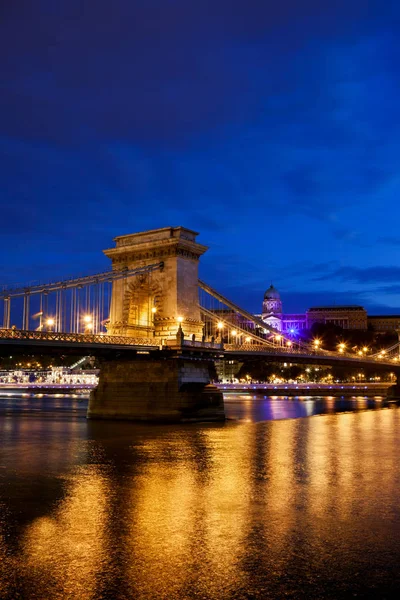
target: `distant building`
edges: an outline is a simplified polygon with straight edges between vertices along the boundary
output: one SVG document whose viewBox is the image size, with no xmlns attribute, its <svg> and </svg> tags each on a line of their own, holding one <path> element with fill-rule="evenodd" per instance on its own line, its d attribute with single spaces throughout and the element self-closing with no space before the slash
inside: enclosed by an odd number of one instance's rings
<svg viewBox="0 0 400 600">
<path fill-rule="evenodd" d="M 272 328 L 286 334 L 295 333 L 301 330 L 310 330 L 315 323 L 332 324 L 336 325 L 346 330 L 366 330 L 370 328 L 378 333 L 393 332 L 400 328 L 400 315 L 386 316 L 368 316 L 366 311 L 362 306 L 354 305 L 312 307 L 307 310 L 305 314 L 287 314 L 283 313 L 282 301 L 278 291 L 272 284 L 265 292 L 262 307 L 262 314 L 257 316 L 261 318 L 264 322 Z"/>
<path fill-rule="evenodd" d="M 395 315 L 393 316 L 368 316 L 368 327 L 374 331 L 378 333 L 394 332 L 398 329 L 400 329 L 400 315 Z"/>
<path fill-rule="evenodd" d="M 400 315 L 382 316 L 368 316 L 366 311 L 362 306 L 356 305 L 328 306 L 312 307 L 307 310 L 305 314 L 284 314 L 282 303 L 279 291 L 271 284 L 264 294 L 262 306 L 262 313 L 254 315 L 263 321 L 268 328 L 290 336 L 302 331 L 310 330 L 315 323 L 332 324 L 340 327 L 345 330 L 364 330 L 371 329 L 377 333 L 394 332 L 400 328 Z M 248 320 L 238 313 L 230 309 L 217 309 L 212 311 L 224 321 L 228 322 L 234 327 L 254 328 L 254 323 Z"/>
<path fill-rule="evenodd" d="M 306 315 L 302 314 L 283 314 L 282 307 L 282 302 L 279 293 L 272 284 L 265 292 L 262 308 L 262 314 L 259 315 L 266 324 L 281 332 L 294 333 L 299 330 L 306 329 Z"/>
<path fill-rule="evenodd" d="M 355 305 L 351 305 L 347 306 L 338 306 L 312 307 L 306 311 L 306 315 L 307 329 L 311 329 L 313 325 L 319 323 L 336 325 L 344 329 L 350 329 L 367 330 L 367 313 L 363 307 Z"/>
</svg>

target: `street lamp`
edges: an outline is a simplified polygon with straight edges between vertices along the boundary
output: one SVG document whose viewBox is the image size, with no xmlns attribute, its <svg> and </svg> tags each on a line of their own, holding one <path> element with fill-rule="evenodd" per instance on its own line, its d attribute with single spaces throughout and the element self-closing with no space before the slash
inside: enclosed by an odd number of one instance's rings
<svg viewBox="0 0 400 600">
<path fill-rule="evenodd" d="M 85 315 L 84 315 L 83 319 L 84 323 L 84 331 L 85 333 L 89 331 L 93 328 L 92 316 L 89 314 Z"/>
<path fill-rule="evenodd" d="M 217 339 L 220 335 L 220 343 L 224 342 L 223 341 L 223 331 L 224 325 L 221 321 L 217 323 L 217 328 L 216 337 Z"/>
<path fill-rule="evenodd" d="M 54 326 L 55 322 L 53 318 L 49 318 L 46 320 L 46 324 L 48 328 L 48 331 L 51 331 L 51 328 Z"/>
</svg>

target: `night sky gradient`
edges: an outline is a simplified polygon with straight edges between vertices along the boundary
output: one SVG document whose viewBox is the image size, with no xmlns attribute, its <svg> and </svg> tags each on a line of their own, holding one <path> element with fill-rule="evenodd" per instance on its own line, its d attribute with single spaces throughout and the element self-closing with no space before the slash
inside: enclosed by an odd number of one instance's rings
<svg viewBox="0 0 400 600">
<path fill-rule="evenodd" d="M 106 270 L 110 263 L 101 250 L 113 246 L 112 237 L 152 228 L 181 225 L 200 231 L 199 241 L 211 247 L 201 261 L 200 277 L 249 310 L 260 312 L 263 292 L 272 282 L 280 290 L 285 312 L 300 312 L 314 304 L 363 304 L 371 314 L 400 313 L 400 1 L 244 0 L 15 0 L 0 3 L 0 141 L 1 255 L 0 284 L 54 279 Z"/>
</svg>

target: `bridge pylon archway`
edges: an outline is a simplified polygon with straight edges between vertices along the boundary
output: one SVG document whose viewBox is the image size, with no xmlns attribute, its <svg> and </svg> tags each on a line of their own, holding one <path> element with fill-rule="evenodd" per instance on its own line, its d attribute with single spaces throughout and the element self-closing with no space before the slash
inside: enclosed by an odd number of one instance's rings
<svg viewBox="0 0 400 600">
<path fill-rule="evenodd" d="M 144 232 L 121 236 L 115 238 L 116 247 L 103 251 L 111 259 L 113 270 L 127 270 L 153 265 L 158 262 L 163 264 L 159 270 L 120 279 L 113 282 L 108 331 L 111 335 L 125 335 L 135 337 L 148 337 L 152 335 L 161 340 L 175 340 L 180 321 L 185 337 L 195 336 L 200 340 L 203 332 L 203 325 L 198 304 L 198 263 L 200 257 L 208 248 L 196 242 L 197 232 L 181 227 L 168 227 Z"/>
</svg>

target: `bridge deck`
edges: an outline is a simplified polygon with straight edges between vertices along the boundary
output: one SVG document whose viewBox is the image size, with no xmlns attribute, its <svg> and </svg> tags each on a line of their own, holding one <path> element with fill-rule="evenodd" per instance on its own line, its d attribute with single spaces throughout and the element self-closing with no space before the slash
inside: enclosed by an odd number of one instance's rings
<svg viewBox="0 0 400 600">
<path fill-rule="evenodd" d="M 182 351 L 208 353 L 222 357 L 229 356 L 240 359 L 258 356 L 263 357 L 267 360 L 272 360 L 316 364 L 340 364 L 346 366 L 375 367 L 396 370 L 400 369 L 398 358 L 354 356 L 347 353 L 337 354 L 333 352 L 281 347 L 275 347 L 253 344 L 246 344 L 238 345 L 199 341 L 185 340 L 180 344 L 173 340 L 163 341 L 153 338 L 121 336 L 114 336 L 102 334 L 48 332 L 12 329 L 0 329 L 0 349 L 13 348 L 52 349 L 74 349 L 76 353 L 87 353 L 106 348 L 115 351 L 169 351 L 173 352 Z"/>
</svg>

